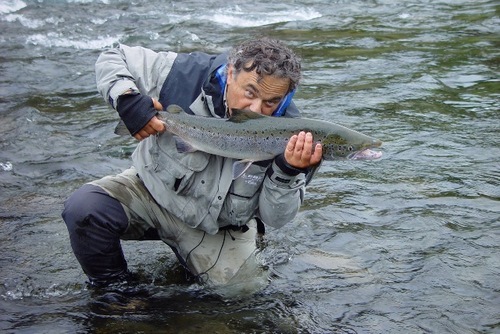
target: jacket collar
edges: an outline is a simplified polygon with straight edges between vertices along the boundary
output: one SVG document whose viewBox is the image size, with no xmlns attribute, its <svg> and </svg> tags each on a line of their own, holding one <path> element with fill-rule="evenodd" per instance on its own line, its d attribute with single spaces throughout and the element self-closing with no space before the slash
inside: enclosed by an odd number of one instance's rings
<svg viewBox="0 0 500 334">
<path fill-rule="evenodd" d="M 225 90 L 226 81 L 224 77 L 221 77 L 220 71 L 227 63 L 227 52 L 217 56 L 212 63 L 209 73 L 210 73 L 203 85 L 203 90 L 205 94 L 212 98 L 208 99 L 205 99 L 206 106 L 214 113 L 221 118 L 225 117 L 226 113 L 226 108 L 224 100 Z M 208 100 L 212 101 L 213 107 L 208 104 Z"/>
</svg>

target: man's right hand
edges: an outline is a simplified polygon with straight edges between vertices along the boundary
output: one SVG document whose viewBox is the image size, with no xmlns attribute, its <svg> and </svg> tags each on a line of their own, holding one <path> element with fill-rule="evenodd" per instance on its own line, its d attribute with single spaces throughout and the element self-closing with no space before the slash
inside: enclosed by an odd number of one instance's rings
<svg viewBox="0 0 500 334">
<path fill-rule="evenodd" d="M 134 138 L 140 141 L 145 139 L 151 135 L 156 135 L 156 134 L 164 132 L 166 129 L 164 124 L 158 117 L 154 116 L 141 130 L 134 135 Z M 154 107 L 156 110 L 161 111 L 164 109 L 160 102 L 153 98 L 152 97 Z"/>
</svg>

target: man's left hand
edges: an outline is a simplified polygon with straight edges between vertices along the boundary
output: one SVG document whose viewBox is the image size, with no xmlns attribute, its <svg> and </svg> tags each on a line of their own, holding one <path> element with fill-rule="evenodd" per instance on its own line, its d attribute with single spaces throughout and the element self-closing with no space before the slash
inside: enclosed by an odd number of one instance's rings
<svg viewBox="0 0 500 334">
<path fill-rule="evenodd" d="M 292 166 L 296 168 L 301 168 L 301 169 L 316 165 L 321 161 L 322 157 L 322 146 L 320 143 L 314 144 L 313 137 L 311 133 L 302 131 L 298 135 L 294 135 L 290 138 L 285 150 L 284 156 L 287 163 Z"/>
</svg>

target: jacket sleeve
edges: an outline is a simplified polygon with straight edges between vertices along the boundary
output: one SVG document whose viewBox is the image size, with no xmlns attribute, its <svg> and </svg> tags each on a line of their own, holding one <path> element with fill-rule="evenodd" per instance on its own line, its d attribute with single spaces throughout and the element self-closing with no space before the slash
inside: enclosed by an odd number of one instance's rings
<svg viewBox="0 0 500 334">
<path fill-rule="evenodd" d="M 268 172 L 264 180 L 259 200 L 259 216 L 265 224 L 277 228 L 281 227 L 295 218 L 303 201 L 305 194 L 305 175 L 301 173 L 295 176 L 291 176 L 286 173 L 274 162 L 268 170 Z"/>
<path fill-rule="evenodd" d="M 122 44 L 115 48 L 110 49 L 102 53 L 98 58 L 95 65 L 97 88 L 100 93 L 111 106 L 116 109 L 117 101 L 118 97 L 128 91 L 139 93 L 153 97 L 158 98 L 162 85 L 168 74 L 177 55 L 175 52 L 157 52 L 141 47 L 129 47 Z"/>
</svg>

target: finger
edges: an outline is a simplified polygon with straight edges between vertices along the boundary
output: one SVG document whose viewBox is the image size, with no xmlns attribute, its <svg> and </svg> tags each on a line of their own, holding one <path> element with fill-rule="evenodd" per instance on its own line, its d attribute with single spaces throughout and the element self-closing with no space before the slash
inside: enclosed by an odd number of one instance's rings
<svg viewBox="0 0 500 334">
<path fill-rule="evenodd" d="M 150 120 L 149 124 L 155 133 L 159 132 L 163 132 L 166 130 L 165 125 L 164 123 L 155 116 Z"/>
<path fill-rule="evenodd" d="M 286 148 L 288 152 L 293 152 L 297 141 L 298 137 L 297 135 L 293 135 L 289 140 Z"/>
<path fill-rule="evenodd" d="M 163 107 L 161 103 L 156 99 L 152 98 L 153 103 L 155 110 L 159 110 L 159 111 L 163 110 Z"/>
<path fill-rule="evenodd" d="M 311 165 L 315 165 L 319 163 L 321 160 L 323 155 L 323 151 L 322 146 L 320 143 L 317 143 L 313 154 L 310 159 Z"/>
<path fill-rule="evenodd" d="M 297 141 L 296 141 L 294 149 L 295 149 L 295 152 L 302 152 L 304 145 L 305 135 L 305 131 L 304 133 L 303 131 L 298 134 Z"/>
<path fill-rule="evenodd" d="M 155 117 L 154 117 L 140 130 L 143 131 L 149 135 L 154 135 L 158 133 L 159 132 L 156 128 L 154 120 L 155 120 Z"/>
<path fill-rule="evenodd" d="M 305 134 L 304 143 L 304 145 L 302 151 L 302 159 L 305 160 L 309 160 L 312 154 L 313 146 L 313 137 L 311 133 L 309 132 Z"/>
<path fill-rule="evenodd" d="M 141 129 L 136 135 L 137 136 L 139 136 L 139 140 L 142 140 L 150 136 L 150 135 L 145 129 L 145 128 Z"/>
</svg>

